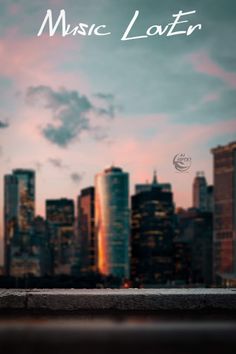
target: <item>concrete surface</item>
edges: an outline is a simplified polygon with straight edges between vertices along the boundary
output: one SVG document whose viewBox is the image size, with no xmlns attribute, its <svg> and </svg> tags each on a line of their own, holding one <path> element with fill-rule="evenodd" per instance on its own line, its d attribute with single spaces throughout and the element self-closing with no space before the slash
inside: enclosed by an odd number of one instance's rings
<svg viewBox="0 0 236 354">
<path fill-rule="evenodd" d="M 236 289 L 122 289 L 118 290 L 106 289 L 101 290 L 55 289 L 35 289 L 31 290 L 11 289 L 0 289 L 0 352 L 10 354 L 132 354 L 200 354 L 234 354 L 236 350 Z"/>
<path fill-rule="evenodd" d="M 79 311 L 83 310 L 88 311 L 139 311 L 176 310 L 236 310 L 236 289 L 113 289 L 93 289 L 89 290 L 85 289 L 29 289 L 25 290 L 21 289 L 0 289 L 0 310 L 20 310 L 71 311 Z"/>
</svg>

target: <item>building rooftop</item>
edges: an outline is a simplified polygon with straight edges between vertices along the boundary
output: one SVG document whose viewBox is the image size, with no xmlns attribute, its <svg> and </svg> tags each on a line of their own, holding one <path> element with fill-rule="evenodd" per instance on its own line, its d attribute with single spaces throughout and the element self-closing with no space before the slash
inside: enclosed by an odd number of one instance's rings
<svg viewBox="0 0 236 354">
<path fill-rule="evenodd" d="M 212 149 L 211 150 L 213 154 L 216 153 L 224 151 L 232 151 L 236 149 L 236 141 L 232 142 L 222 146 L 223 145 L 218 145 L 218 146 Z"/>
<path fill-rule="evenodd" d="M 120 173 L 122 172 L 122 168 L 113 166 L 109 166 L 111 167 L 105 168 L 104 172 L 107 173 L 116 173 L 116 172 Z"/>
</svg>

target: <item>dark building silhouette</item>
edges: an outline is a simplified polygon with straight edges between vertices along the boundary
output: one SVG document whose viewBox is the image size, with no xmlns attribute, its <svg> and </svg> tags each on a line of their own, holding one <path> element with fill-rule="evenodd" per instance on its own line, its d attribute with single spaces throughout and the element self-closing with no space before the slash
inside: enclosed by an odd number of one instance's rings
<svg viewBox="0 0 236 354">
<path fill-rule="evenodd" d="M 79 253 L 79 257 L 80 271 L 83 273 L 87 273 L 96 271 L 97 265 L 97 248 L 95 234 L 95 191 L 94 187 L 90 187 L 82 189 L 78 199 L 78 233 Z"/>
<path fill-rule="evenodd" d="M 132 197 L 132 221 L 131 244 L 131 271 L 132 279 L 142 284 L 165 284 L 173 279 L 173 247 L 174 225 L 174 208 L 172 192 L 164 190 L 160 184 L 159 186 L 155 173 L 153 181 L 147 190 L 139 192 Z"/>
<path fill-rule="evenodd" d="M 214 189 L 213 185 L 208 185 L 207 190 L 207 211 L 213 213 L 214 211 Z"/>
<path fill-rule="evenodd" d="M 193 208 L 186 210 L 181 210 L 177 213 L 178 223 L 178 234 L 175 239 L 175 280 L 193 284 L 200 284 L 210 286 L 212 283 L 212 257 L 213 247 L 212 249 L 213 241 L 213 215 L 209 212 L 203 212 L 198 209 Z"/>
<path fill-rule="evenodd" d="M 35 172 L 31 170 L 19 169 L 15 169 L 11 175 L 6 175 L 4 181 L 4 222 L 5 256 L 5 267 L 6 273 L 16 277 L 21 277 L 31 273 L 36 276 L 40 276 L 40 269 L 39 260 L 32 247 L 33 228 L 35 209 Z"/>
<path fill-rule="evenodd" d="M 40 263 L 40 275 L 43 276 L 48 275 L 52 275 L 52 267 L 50 249 L 49 231 L 48 224 L 44 218 L 40 216 L 36 216 L 34 220 L 33 228 L 34 230 L 32 240 L 32 248 L 37 255 L 39 259 Z"/>
<path fill-rule="evenodd" d="M 191 274 L 191 258 L 192 244 L 191 240 L 190 240 L 182 235 L 177 235 L 174 239 L 174 282 L 176 286 L 181 285 L 186 285 L 190 283 L 191 283 L 192 279 Z"/>
<path fill-rule="evenodd" d="M 52 264 L 53 264 L 53 274 L 56 275 L 62 274 L 71 275 L 71 268 L 74 262 L 74 233 L 75 235 L 74 228 L 75 215 L 74 208 L 74 201 L 69 199 L 46 200 L 46 218 L 48 225 Z"/>
<path fill-rule="evenodd" d="M 11 258 L 11 247 L 14 241 L 17 237 L 18 215 L 18 181 L 16 176 L 12 175 L 5 175 L 4 178 L 4 256 L 5 274 L 10 276 Z"/>
<path fill-rule="evenodd" d="M 137 194 L 144 191 L 150 191 L 152 189 L 153 185 L 154 184 L 158 184 L 160 188 L 164 191 L 168 191 L 171 192 L 171 184 L 169 183 L 159 183 L 157 179 L 157 174 L 155 170 L 152 183 L 148 183 L 148 182 L 141 184 L 136 184 L 135 187 L 135 194 Z"/>
<path fill-rule="evenodd" d="M 232 142 L 232 143 L 212 149 L 214 165 L 214 276 L 216 281 L 221 278 L 227 273 L 232 273 L 236 271 L 236 246 L 235 242 L 236 236 L 236 142 Z"/>
<path fill-rule="evenodd" d="M 191 232 L 186 232 L 189 228 L 190 218 L 189 220 L 189 215 L 186 210 L 180 208 L 177 210 L 176 217 L 175 233 L 174 242 L 174 279 L 176 285 L 182 285 L 189 284 L 192 280 L 191 268 L 192 252 L 192 236 Z"/>
<path fill-rule="evenodd" d="M 205 177 L 204 172 L 200 171 L 202 172 L 197 172 L 197 174 L 194 180 L 193 185 L 193 207 L 197 209 L 202 211 L 206 211 L 207 209 L 207 182 Z"/>
</svg>

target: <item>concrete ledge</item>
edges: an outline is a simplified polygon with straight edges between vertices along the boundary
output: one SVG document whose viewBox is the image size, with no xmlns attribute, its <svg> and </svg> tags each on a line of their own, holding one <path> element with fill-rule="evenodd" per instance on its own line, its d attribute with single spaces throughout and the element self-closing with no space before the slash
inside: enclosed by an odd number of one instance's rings
<svg viewBox="0 0 236 354">
<path fill-rule="evenodd" d="M 90 290 L 72 289 L 36 289 L 32 290 L 6 289 L 0 289 L 0 311 L 8 310 L 41 311 L 105 311 L 134 311 L 183 310 L 236 310 L 236 289 L 114 289 L 94 289 Z"/>
</svg>

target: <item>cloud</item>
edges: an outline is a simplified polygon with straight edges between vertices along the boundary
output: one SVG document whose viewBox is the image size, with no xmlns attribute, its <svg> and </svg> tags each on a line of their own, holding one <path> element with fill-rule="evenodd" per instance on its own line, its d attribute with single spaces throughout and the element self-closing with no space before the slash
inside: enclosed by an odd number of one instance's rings
<svg viewBox="0 0 236 354">
<path fill-rule="evenodd" d="M 195 70 L 200 73 L 206 74 L 209 76 L 211 76 L 219 79 L 225 83 L 230 87 L 234 89 L 236 89 L 236 72 L 228 71 L 227 71 L 220 66 L 211 59 L 206 52 L 201 51 L 193 54 L 189 56 L 191 62 Z"/>
<path fill-rule="evenodd" d="M 63 88 L 58 91 L 54 91 L 50 86 L 42 86 L 28 87 L 26 95 L 27 101 L 33 104 L 39 103 L 46 109 L 50 110 L 52 114 L 52 117 L 55 123 L 49 123 L 41 129 L 42 135 L 48 140 L 62 147 L 66 147 L 70 142 L 76 138 L 78 138 L 83 131 L 89 130 L 90 126 L 88 114 L 93 107 L 91 103 L 86 96 L 80 95 L 80 93 L 76 91 L 67 90 Z"/>
<path fill-rule="evenodd" d="M 76 184 L 80 184 L 81 180 L 82 181 L 84 174 L 85 173 L 77 173 L 75 172 L 70 175 L 72 181 Z"/>
<path fill-rule="evenodd" d="M 73 73 L 63 71 L 59 71 L 56 64 L 58 63 L 58 58 L 60 58 L 60 64 L 63 64 L 67 57 L 67 53 L 69 52 L 73 55 L 75 49 L 78 53 L 78 41 L 73 41 L 68 37 L 66 41 L 60 36 L 55 36 L 51 38 L 47 36 L 38 37 L 34 35 L 23 35 L 18 27 L 7 28 L 5 35 L 0 38 L 0 75 L 9 79 L 17 90 L 30 85 L 48 84 L 57 85 L 65 84 L 78 85 L 76 77 Z M 14 18 L 14 22 L 16 22 L 16 15 Z M 83 81 L 82 85 L 87 85 Z M 35 30 L 35 22 L 34 24 L 34 32 Z"/>
<path fill-rule="evenodd" d="M 63 163 L 61 159 L 57 158 L 49 158 L 48 160 L 50 164 L 57 168 L 62 169 L 66 168 L 66 167 Z"/>
<path fill-rule="evenodd" d="M 0 120 L 0 129 L 8 128 L 9 127 L 9 123 L 5 121 L 5 122 Z"/>
<path fill-rule="evenodd" d="M 91 131 L 93 139 L 100 142 L 101 141 L 108 140 L 106 139 L 110 136 L 108 136 L 108 132 L 106 131 L 104 127 L 95 126 L 95 127 L 91 129 Z"/>
<path fill-rule="evenodd" d="M 94 131 L 94 127 L 91 126 L 90 117 L 91 113 L 94 113 L 98 116 L 107 115 L 114 118 L 115 112 L 113 104 L 105 103 L 104 107 L 100 107 L 92 103 L 92 101 L 86 96 L 79 93 L 78 91 L 62 88 L 57 91 L 48 86 L 41 85 L 39 86 L 29 86 L 26 92 L 26 102 L 33 105 L 37 104 L 50 111 L 52 116 L 52 122 L 50 122 L 41 128 L 41 132 L 44 137 L 51 142 L 61 147 L 67 147 L 69 143 L 76 139 L 79 139 L 81 134 L 86 131 Z M 109 100 L 114 96 L 110 95 L 110 99 L 107 95 L 105 100 Z M 99 130 L 104 129 L 100 127 Z"/>
<path fill-rule="evenodd" d="M 112 100 L 114 99 L 114 95 L 110 94 L 99 93 L 95 94 L 95 98 L 96 97 L 100 99 L 108 100 Z"/>
<path fill-rule="evenodd" d="M 114 118 L 117 111 L 120 107 L 115 104 L 114 101 L 114 95 L 110 94 L 98 93 L 97 94 L 93 95 L 105 104 L 105 106 L 104 107 L 98 108 L 98 114 L 106 116 L 110 118 Z"/>
</svg>

